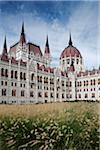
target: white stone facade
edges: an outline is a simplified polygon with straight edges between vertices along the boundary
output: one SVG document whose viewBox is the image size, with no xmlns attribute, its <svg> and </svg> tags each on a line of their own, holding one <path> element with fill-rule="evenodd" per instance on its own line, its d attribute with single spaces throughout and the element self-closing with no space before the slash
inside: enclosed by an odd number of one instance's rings
<svg viewBox="0 0 100 150">
<path fill-rule="evenodd" d="M 6 51 L 5 53 L 6 46 L 4 46 L 3 52 L 1 56 L 0 57 L 0 103 L 40 103 L 38 102 L 45 103 L 43 102 L 70 101 L 76 100 L 83 101 L 81 100 L 88 101 L 100 101 L 100 69 L 94 69 L 90 71 L 86 71 L 83 62 L 83 58 L 79 55 L 78 57 L 76 53 L 73 57 L 72 54 L 73 52 L 70 51 L 70 56 L 64 55 L 65 56 L 60 58 L 60 67 L 56 67 L 54 68 L 50 66 L 51 59 L 51 55 L 49 51 L 48 52 L 49 47 L 47 42 L 46 49 L 47 47 L 45 54 L 41 54 L 40 47 L 36 45 L 29 44 L 24 41 L 24 45 L 23 42 L 23 37 L 21 37 L 20 42 L 12 47 L 6 55 Z M 69 43 L 69 48 L 73 47 L 71 42 L 71 46 Z M 75 62 L 71 65 L 72 60 L 73 61 Z M 25 36 L 24 34 L 20 36 Z"/>
</svg>

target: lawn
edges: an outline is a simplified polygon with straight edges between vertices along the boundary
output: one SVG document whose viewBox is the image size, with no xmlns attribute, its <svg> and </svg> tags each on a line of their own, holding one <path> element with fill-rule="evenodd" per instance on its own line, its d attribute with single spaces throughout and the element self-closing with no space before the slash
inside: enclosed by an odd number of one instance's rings
<svg viewBox="0 0 100 150">
<path fill-rule="evenodd" d="M 67 102 L 63 103 L 54 103 L 27 105 L 0 105 L 0 150 L 99 150 L 99 134 L 100 130 L 99 128 L 99 124 L 100 103 L 92 102 Z"/>
</svg>

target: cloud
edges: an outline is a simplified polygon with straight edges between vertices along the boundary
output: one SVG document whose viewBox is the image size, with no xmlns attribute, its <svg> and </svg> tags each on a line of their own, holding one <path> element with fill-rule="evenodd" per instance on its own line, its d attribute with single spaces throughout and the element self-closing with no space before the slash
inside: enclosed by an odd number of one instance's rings
<svg viewBox="0 0 100 150">
<path fill-rule="evenodd" d="M 64 48 L 68 46 L 69 34 L 70 30 L 71 32 L 74 46 L 78 48 L 80 51 L 84 59 L 85 67 L 86 65 L 89 69 L 93 67 L 93 66 L 98 67 L 100 63 L 99 62 L 100 55 L 98 51 L 100 47 L 98 43 L 98 39 L 100 39 L 100 37 L 98 33 L 98 31 L 100 31 L 98 16 L 99 15 L 98 11 L 98 7 L 92 3 L 87 3 L 87 5 L 80 3 L 80 4 L 77 9 L 72 12 L 68 20 L 67 18 L 63 23 L 56 17 L 58 16 L 54 17 L 54 19 L 52 15 L 52 21 L 48 21 L 43 18 L 43 17 L 37 14 L 39 13 L 35 10 L 31 13 L 23 12 L 19 14 L 18 11 L 15 16 L 14 14 L 6 15 L 8 14 L 0 15 L 0 19 L 3 21 L 0 24 L 0 52 L 2 51 L 3 39 L 4 36 L 7 35 L 8 47 L 10 46 L 19 40 L 19 39 L 21 28 L 22 21 L 24 20 L 25 24 L 25 30 L 27 41 L 33 42 L 34 43 L 41 46 L 42 52 L 44 52 L 46 37 L 48 33 L 49 38 L 49 42 L 53 61 L 52 63 L 54 66 L 59 65 L 59 58 L 61 53 L 64 49 Z M 21 8 L 19 9 L 24 9 L 24 5 L 23 5 L 19 7 Z M 61 14 L 65 13 L 61 11 L 61 9 L 60 8 L 60 14 Z M 67 8 L 69 6 L 66 6 L 66 10 Z"/>
</svg>

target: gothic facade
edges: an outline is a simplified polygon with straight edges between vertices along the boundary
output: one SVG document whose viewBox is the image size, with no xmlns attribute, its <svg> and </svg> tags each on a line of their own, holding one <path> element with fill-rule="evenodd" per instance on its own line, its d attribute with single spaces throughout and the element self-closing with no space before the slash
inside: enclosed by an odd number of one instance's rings
<svg viewBox="0 0 100 150">
<path fill-rule="evenodd" d="M 6 38 L 5 38 L 3 50 L 1 55 L 0 56 L 0 103 L 37 103 L 42 102 L 40 103 L 49 102 L 53 102 L 60 101 L 58 102 L 67 101 L 77 101 L 75 100 L 83 101 L 81 100 L 88 101 L 100 101 L 100 69 L 86 70 L 84 65 L 83 58 L 80 52 L 77 48 L 73 46 L 72 40 L 70 35 L 68 46 L 63 50 L 60 56 L 60 66 L 58 67 L 52 67 L 51 64 L 51 55 L 49 46 L 48 37 L 47 36 L 44 54 L 42 53 L 41 49 L 38 45 L 31 43 L 27 43 L 24 31 L 24 24 L 23 22 L 20 38 L 18 42 L 12 46 L 11 45 L 10 49 L 8 53 L 7 50 Z"/>
</svg>

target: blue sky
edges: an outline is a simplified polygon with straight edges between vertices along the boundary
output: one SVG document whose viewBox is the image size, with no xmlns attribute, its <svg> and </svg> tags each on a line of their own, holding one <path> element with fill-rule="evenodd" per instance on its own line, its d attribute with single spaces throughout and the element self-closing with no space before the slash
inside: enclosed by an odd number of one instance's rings
<svg viewBox="0 0 100 150">
<path fill-rule="evenodd" d="M 3 42 L 5 34 L 7 37 L 7 41 L 8 49 L 9 51 L 9 47 L 18 41 L 20 35 L 22 22 L 24 21 L 25 25 L 25 30 L 27 41 L 29 41 L 38 45 L 40 45 L 42 52 L 44 52 L 46 36 L 48 34 L 49 38 L 49 42 L 53 61 L 52 65 L 59 65 L 59 59 L 60 55 L 64 48 L 68 46 L 69 35 L 70 31 L 72 35 L 73 45 L 79 49 L 84 59 L 84 62 L 87 69 L 93 68 L 94 67 L 98 67 L 100 63 L 100 52 L 99 54 L 100 48 L 100 43 L 99 45 L 100 37 L 100 12 L 99 10 L 100 4 L 99 0 L 98 2 L 90 1 L 92 2 L 86 1 L 30 1 L 24 2 L 26 1 L 0 1 L 0 54 L 2 51 Z"/>
</svg>

